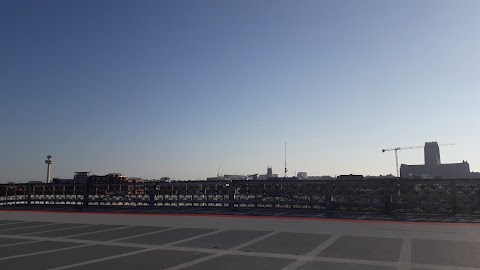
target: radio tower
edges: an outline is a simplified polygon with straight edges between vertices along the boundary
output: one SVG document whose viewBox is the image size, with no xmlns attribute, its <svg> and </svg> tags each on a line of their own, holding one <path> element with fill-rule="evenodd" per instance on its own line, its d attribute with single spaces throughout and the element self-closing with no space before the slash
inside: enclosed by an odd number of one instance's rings
<svg viewBox="0 0 480 270">
<path fill-rule="evenodd" d="M 284 150 L 285 156 L 285 160 L 284 169 L 285 175 L 284 173 L 284 178 L 287 178 L 287 170 L 288 172 L 287 167 L 287 146 L 286 148 L 287 144 L 285 140 L 285 152 Z"/>
<path fill-rule="evenodd" d="M 47 161 L 46 159 L 45 162 L 47 165 L 47 181 L 45 182 L 50 183 L 51 181 L 51 164 L 53 163 L 52 158 L 51 154 L 50 156 L 49 154 L 47 157 Z"/>
</svg>

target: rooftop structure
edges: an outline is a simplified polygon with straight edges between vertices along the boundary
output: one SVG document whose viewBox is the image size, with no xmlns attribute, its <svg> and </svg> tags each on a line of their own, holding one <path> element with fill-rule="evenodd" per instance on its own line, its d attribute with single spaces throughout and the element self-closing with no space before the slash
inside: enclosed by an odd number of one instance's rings
<svg viewBox="0 0 480 270">
<path fill-rule="evenodd" d="M 459 163 L 442 164 L 441 162 L 439 146 L 437 142 L 425 142 L 424 155 L 425 164 L 421 165 L 412 165 L 402 164 L 400 167 L 400 178 L 427 178 L 425 179 L 435 178 L 450 179 L 457 178 L 461 179 L 476 178 L 476 174 L 471 173 L 469 164 L 466 160 Z"/>
</svg>

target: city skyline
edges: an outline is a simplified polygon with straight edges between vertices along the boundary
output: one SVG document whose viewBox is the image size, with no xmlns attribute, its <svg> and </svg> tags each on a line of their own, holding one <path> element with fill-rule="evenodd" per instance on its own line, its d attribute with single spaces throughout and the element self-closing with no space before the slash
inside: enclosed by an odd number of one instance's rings
<svg viewBox="0 0 480 270">
<path fill-rule="evenodd" d="M 265 173 L 267 165 L 273 166 L 273 172 L 283 176 L 284 142 L 288 143 L 288 168 L 290 177 L 296 171 L 306 171 L 310 175 L 331 175 L 350 174 L 377 175 L 396 174 L 394 152 L 382 153 L 380 149 L 399 146 L 422 145 L 426 140 L 457 144 L 442 150 L 442 163 L 468 160 L 472 171 L 480 171 L 480 145 L 477 138 L 480 128 L 474 121 L 480 110 L 477 105 L 480 95 L 480 19 L 477 15 L 480 5 L 479 1 L 408 1 L 396 2 L 374 1 L 301 1 L 249 1 L 235 2 L 213 1 L 188 2 L 184 1 L 1 1 L 0 6 L 0 33 L 5 40 L 0 45 L 0 90 L 0 119 L 2 124 L 0 162 L 0 182 L 42 180 L 46 177 L 45 156 L 53 155 L 52 177 L 69 178 L 76 171 L 90 171 L 100 174 L 115 172 L 150 179 L 166 176 L 180 180 L 205 178 L 216 175 L 220 162 L 226 174 Z M 400 163 L 419 164 L 423 162 L 422 150 L 400 151 Z"/>
</svg>

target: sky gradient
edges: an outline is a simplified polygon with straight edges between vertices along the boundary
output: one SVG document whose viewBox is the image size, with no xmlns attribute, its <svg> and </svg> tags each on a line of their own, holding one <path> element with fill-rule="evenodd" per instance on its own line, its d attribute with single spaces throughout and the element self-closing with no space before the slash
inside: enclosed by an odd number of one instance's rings
<svg viewBox="0 0 480 270">
<path fill-rule="evenodd" d="M 273 166 L 274 173 L 283 174 L 283 145 L 287 140 L 289 176 L 296 171 L 307 171 L 309 175 L 365 174 L 372 175 L 395 173 L 394 152 L 381 153 L 381 148 L 416 145 L 433 140 L 457 145 L 441 148 L 442 162 L 469 161 L 472 171 L 480 171 L 479 115 L 480 111 L 480 1 L 409 0 L 405 1 L 252 1 L 131 1 L 115 0 L 49 1 L 0 0 L 0 182 L 42 180 L 46 177 L 45 156 L 53 155 L 52 177 L 71 178 L 74 171 L 91 171 L 96 174 L 119 172 L 129 176 L 148 178 L 202 179 L 216 175 L 220 163 L 225 174 L 265 173 L 267 165 Z M 400 152 L 400 163 L 423 164 L 422 149 Z"/>
</svg>

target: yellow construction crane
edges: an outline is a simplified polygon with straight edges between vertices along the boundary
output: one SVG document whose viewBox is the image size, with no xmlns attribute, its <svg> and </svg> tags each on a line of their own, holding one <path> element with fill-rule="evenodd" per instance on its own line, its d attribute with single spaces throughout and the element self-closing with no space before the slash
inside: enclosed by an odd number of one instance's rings
<svg viewBox="0 0 480 270">
<path fill-rule="evenodd" d="M 399 171 L 398 160 L 398 151 L 402 150 L 406 150 L 423 148 L 426 146 L 422 145 L 424 146 L 414 146 L 398 147 L 386 149 L 382 149 L 382 151 L 383 153 L 389 151 L 395 151 L 396 167 L 397 173 L 397 177 L 400 177 Z M 450 143 L 448 144 L 441 144 L 438 146 L 447 146 L 454 145 L 456 144 Z"/>
</svg>

